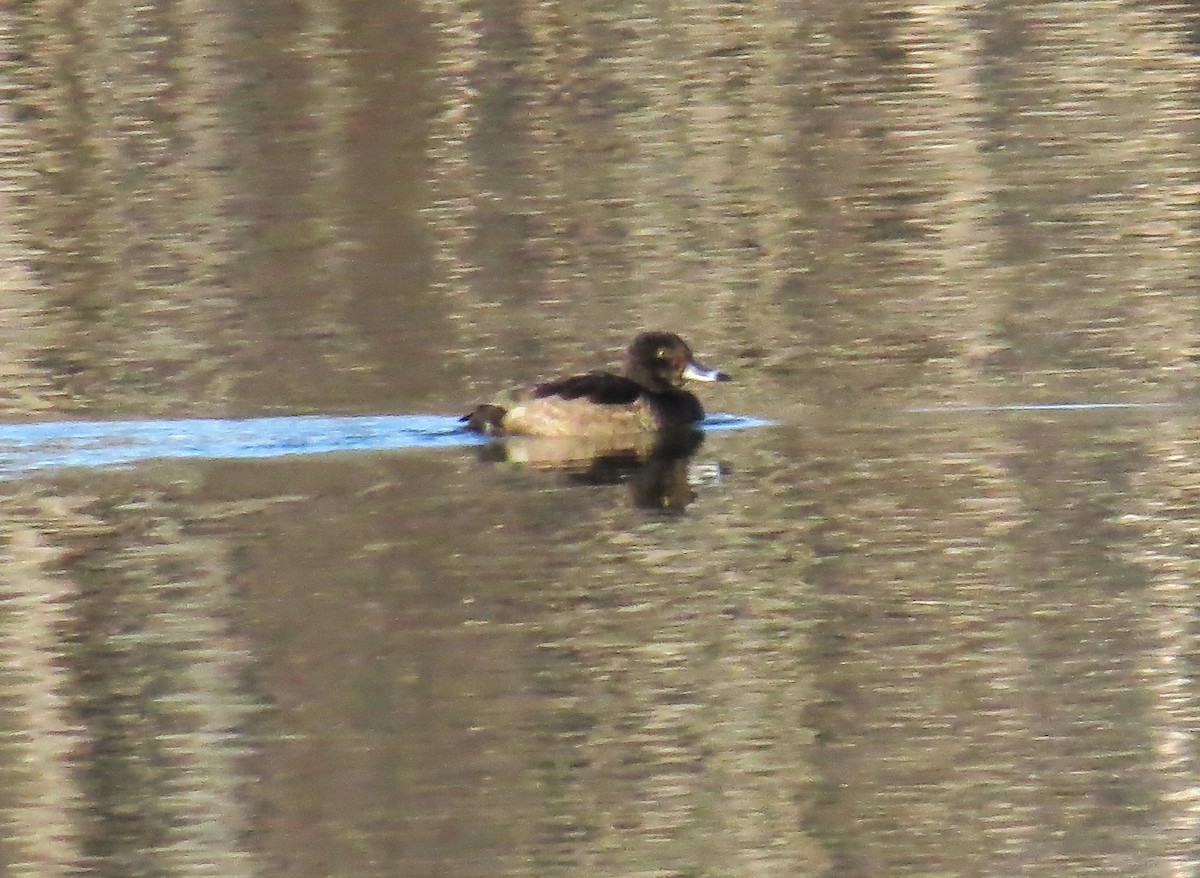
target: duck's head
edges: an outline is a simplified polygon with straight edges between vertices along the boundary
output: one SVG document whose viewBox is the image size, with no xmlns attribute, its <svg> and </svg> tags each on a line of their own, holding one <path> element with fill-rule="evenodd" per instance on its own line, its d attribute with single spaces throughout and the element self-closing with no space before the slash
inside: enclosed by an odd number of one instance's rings
<svg viewBox="0 0 1200 878">
<path fill-rule="evenodd" d="M 689 347 L 679 336 L 672 333 L 655 331 L 640 333 L 627 350 L 625 372 L 627 376 L 653 392 L 662 392 L 682 386 L 687 379 L 702 381 L 726 381 L 731 378 L 728 374 L 702 365 L 695 360 Z"/>
</svg>

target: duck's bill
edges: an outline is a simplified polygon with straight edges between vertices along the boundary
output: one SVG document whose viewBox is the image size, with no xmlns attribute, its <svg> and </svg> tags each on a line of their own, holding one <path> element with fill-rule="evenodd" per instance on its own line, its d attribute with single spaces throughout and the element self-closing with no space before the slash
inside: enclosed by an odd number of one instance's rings
<svg viewBox="0 0 1200 878">
<path fill-rule="evenodd" d="M 706 367 L 694 361 L 690 361 L 686 366 L 683 372 L 684 377 L 691 380 L 707 382 L 724 381 L 730 380 L 730 376 L 726 373 Z"/>
</svg>

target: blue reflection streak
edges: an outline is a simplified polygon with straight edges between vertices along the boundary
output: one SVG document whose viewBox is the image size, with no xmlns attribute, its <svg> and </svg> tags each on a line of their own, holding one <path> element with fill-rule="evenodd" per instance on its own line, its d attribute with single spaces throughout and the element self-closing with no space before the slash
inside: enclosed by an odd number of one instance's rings
<svg viewBox="0 0 1200 878">
<path fill-rule="evenodd" d="M 458 417 L 431 415 L 330 416 L 313 415 L 239 419 L 127 420 L 110 421 L 67 421 L 0 424 L 0 474 L 11 475 L 60 468 L 121 466 L 152 459 L 181 458 L 245 459 L 293 455 L 478 445 L 488 438 L 464 430 Z M 770 421 L 717 413 L 704 421 L 704 429 L 725 430 L 769 425 Z"/>
<path fill-rule="evenodd" d="M 951 404 L 910 407 L 907 412 L 915 414 L 995 413 L 1011 412 L 1076 411 L 1124 409 L 1156 409 L 1181 407 L 1184 403 L 1176 402 L 1132 402 L 1057 402 L 1035 403 L 993 404 Z"/>
</svg>

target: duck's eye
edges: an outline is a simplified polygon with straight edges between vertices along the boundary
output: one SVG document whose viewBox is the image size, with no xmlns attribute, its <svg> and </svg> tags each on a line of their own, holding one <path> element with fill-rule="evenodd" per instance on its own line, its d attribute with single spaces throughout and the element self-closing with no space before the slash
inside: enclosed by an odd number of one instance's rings
<svg viewBox="0 0 1200 878">
<path fill-rule="evenodd" d="M 666 360 L 668 352 L 666 348 L 659 348 L 656 353 L 656 358 Z"/>
</svg>

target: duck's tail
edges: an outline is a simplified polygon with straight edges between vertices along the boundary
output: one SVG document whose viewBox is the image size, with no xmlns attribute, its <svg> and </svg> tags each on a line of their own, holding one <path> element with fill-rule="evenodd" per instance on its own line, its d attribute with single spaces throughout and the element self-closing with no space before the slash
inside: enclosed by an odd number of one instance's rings
<svg viewBox="0 0 1200 878">
<path fill-rule="evenodd" d="M 468 414 L 463 416 L 460 421 L 465 424 L 467 429 L 486 435 L 494 436 L 503 435 L 503 420 L 508 410 L 502 406 L 491 404 L 481 404 Z"/>
</svg>

